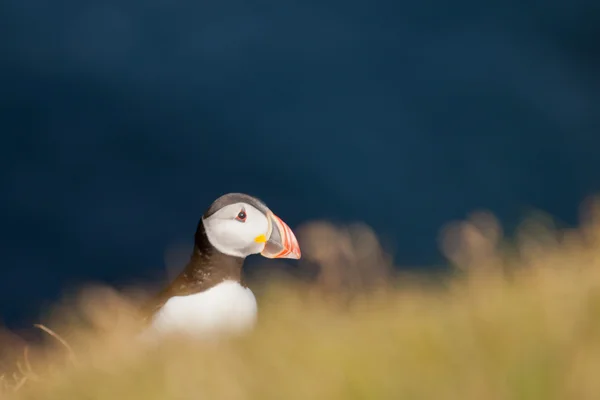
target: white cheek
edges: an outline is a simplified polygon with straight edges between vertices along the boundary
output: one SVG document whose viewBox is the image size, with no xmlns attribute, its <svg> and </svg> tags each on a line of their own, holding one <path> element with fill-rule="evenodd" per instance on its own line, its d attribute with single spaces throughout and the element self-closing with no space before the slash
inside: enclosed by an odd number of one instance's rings
<svg viewBox="0 0 600 400">
<path fill-rule="evenodd" d="M 215 238 L 221 245 L 226 246 L 230 248 L 234 248 L 245 247 L 243 246 L 248 243 L 247 231 L 246 233 L 244 227 L 242 223 L 235 221 L 224 221 L 216 227 L 213 233 Z"/>
<path fill-rule="evenodd" d="M 248 216 L 247 220 L 243 223 L 232 219 L 218 219 L 205 221 L 205 227 L 208 238 L 212 245 L 221 252 L 230 255 L 240 257 L 245 257 L 251 254 L 260 253 L 264 248 L 264 244 L 255 242 L 256 236 L 267 234 L 268 228 L 268 222 L 266 217 L 261 213 L 255 210 L 247 210 Z"/>
</svg>

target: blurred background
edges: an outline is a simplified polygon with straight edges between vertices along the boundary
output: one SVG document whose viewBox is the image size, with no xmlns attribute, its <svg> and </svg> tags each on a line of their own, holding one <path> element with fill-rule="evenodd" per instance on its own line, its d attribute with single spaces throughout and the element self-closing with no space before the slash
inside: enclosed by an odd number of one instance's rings
<svg viewBox="0 0 600 400">
<path fill-rule="evenodd" d="M 35 320 L 46 303 L 55 300 L 64 289 L 91 281 L 118 285 L 126 282 L 166 280 L 170 251 L 176 247 L 189 253 L 198 218 L 216 197 L 232 190 L 259 196 L 294 229 L 310 221 L 359 222 L 373 228 L 399 268 L 432 268 L 443 263 L 437 238 L 442 225 L 475 209 L 489 209 L 508 227 L 532 209 L 544 210 L 568 224 L 575 223 L 579 202 L 600 189 L 600 2 L 589 0 L 535 2 L 347 1 L 338 0 L 257 2 L 230 0 L 215 2 L 149 0 L 145 1 L 3 0 L 0 4 L 0 310 L 2 322 L 12 328 Z"/>
</svg>

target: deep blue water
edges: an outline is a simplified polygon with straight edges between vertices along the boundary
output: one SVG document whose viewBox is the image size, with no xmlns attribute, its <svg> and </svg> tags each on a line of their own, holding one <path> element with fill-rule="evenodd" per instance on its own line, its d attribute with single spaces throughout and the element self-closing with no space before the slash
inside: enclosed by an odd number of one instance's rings
<svg viewBox="0 0 600 400">
<path fill-rule="evenodd" d="M 429 264 L 439 261 L 436 238 L 441 225 L 476 208 L 487 208 L 509 224 L 532 206 L 574 224 L 579 202 L 600 188 L 600 4 L 595 0 L 531 2 L 332 0 L 308 1 L 108 1 L 3 0 L 0 6 L 0 316 L 12 325 L 35 316 L 41 304 L 55 298 L 62 289 L 89 280 L 113 283 L 163 275 L 165 249 L 176 241 L 190 241 L 199 217 L 212 200 L 225 192 L 240 191 L 258 195 L 293 227 L 319 217 L 343 221 L 364 221 L 393 241 L 398 265 Z"/>
</svg>

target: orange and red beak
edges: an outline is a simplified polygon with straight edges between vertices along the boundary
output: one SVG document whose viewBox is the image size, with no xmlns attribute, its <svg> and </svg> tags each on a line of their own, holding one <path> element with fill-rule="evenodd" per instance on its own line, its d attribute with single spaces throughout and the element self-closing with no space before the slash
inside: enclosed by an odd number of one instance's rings
<svg viewBox="0 0 600 400">
<path fill-rule="evenodd" d="M 269 221 L 269 232 L 266 243 L 261 255 L 267 258 L 277 258 L 300 259 L 301 255 L 300 247 L 296 238 L 290 227 L 272 212 L 269 212 L 267 216 Z"/>
</svg>

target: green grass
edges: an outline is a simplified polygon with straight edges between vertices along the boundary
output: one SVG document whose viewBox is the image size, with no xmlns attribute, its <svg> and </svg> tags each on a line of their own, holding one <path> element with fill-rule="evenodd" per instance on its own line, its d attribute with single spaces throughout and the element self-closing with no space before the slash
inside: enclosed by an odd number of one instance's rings
<svg viewBox="0 0 600 400">
<path fill-rule="evenodd" d="M 78 306 L 63 307 L 52 328 L 69 342 L 70 350 L 48 335 L 48 344 L 30 351 L 29 364 L 21 356 L 17 376 L 5 375 L 4 398 L 17 399 L 180 400 L 195 399 L 452 399 L 461 400 L 528 399 L 600 399 L 600 229 L 592 215 L 579 230 L 554 231 L 539 221 L 526 224 L 511 244 L 501 241 L 498 225 L 487 215 L 480 214 L 446 231 L 443 247 L 456 272 L 436 282 L 399 276 L 387 278 L 387 284 L 368 287 L 359 273 L 352 272 L 355 279 L 338 279 L 346 285 L 332 285 L 330 279 L 310 284 L 288 279 L 267 279 L 259 288 L 259 323 L 255 331 L 243 337 L 208 343 L 194 343 L 175 338 L 156 348 L 142 347 L 131 340 L 135 309 L 115 292 L 101 291 L 79 299 Z M 368 258 L 359 260 L 362 250 L 342 259 L 352 264 L 353 271 L 369 271 Z M 345 239 L 355 250 L 366 237 L 350 233 Z M 376 258 L 382 262 L 379 253 L 370 251 Z M 376 269 L 385 275 L 388 267 Z M 24 380 L 15 392 L 15 384 Z M 67 357 L 72 350 L 75 360 Z"/>
</svg>

